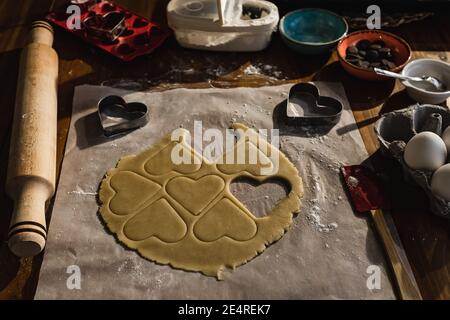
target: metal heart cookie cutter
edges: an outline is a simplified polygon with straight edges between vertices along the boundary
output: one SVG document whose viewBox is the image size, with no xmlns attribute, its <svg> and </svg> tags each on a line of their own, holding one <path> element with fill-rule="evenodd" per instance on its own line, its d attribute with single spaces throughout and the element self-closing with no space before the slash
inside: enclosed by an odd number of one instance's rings
<svg viewBox="0 0 450 320">
<path fill-rule="evenodd" d="M 120 134 L 126 133 L 144 126 L 148 123 L 149 119 L 148 108 L 144 103 L 134 102 L 127 103 L 122 97 L 111 95 L 112 96 L 107 96 L 101 99 L 98 104 L 98 113 L 102 128 L 105 136 L 108 137 L 114 136 Z"/>
<path fill-rule="evenodd" d="M 114 11 L 103 15 L 93 14 L 95 15 L 90 15 L 84 19 L 83 24 L 85 28 L 87 33 L 92 36 L 102 39 L 110 41 L 114 41 L 127 29 L 125 23 L 126 18 L 124 12 Z"/>
<path fill-rule="evenodd" d="M 291 87 L 286 105 L 284 117 L 287 124 L 295 126 L 334 126 L 339 122 L 343 108 L 342 103 L 336 99 L 320 95 L 320 92 L 314 83 L 299 83 Z"/>
</svg>

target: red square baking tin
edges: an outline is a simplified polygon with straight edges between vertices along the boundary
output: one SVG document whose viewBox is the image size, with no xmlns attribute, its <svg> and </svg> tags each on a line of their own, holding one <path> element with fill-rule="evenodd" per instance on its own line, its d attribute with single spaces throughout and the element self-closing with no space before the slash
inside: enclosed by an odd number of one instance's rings
<svg viewBox="0 0 450 320">
<path fill-rule="evenodd" d="M 108 53 L 124 61 L 130 61 L 139 56 L 151 53 L 162 44 L 171 33 L 169 29 L 163 28 L 159 25 L 126 9 L 110 1 L 86 0 L 71 0 L 65 7 L 60 10 L 52 12 L 47 16 L 47 20 L 56 25 L 81 38 Z M 73 19 L 74 10 L 67 10 L 70 5 L 77 5 L 80 12 L 78 28 L 69 28 L 68 20 Z"/>
</svg>

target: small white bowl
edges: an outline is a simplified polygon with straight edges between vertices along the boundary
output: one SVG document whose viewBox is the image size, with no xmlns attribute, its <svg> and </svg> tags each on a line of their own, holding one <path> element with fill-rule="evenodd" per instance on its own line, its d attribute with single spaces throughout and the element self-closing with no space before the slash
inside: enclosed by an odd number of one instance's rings
<svg viewBox="0 0 450 320">
<path fill-rule="evenodd" d="M 443 82 L 447 89 L 448 90 L 442 92 L 426 90 L 420 83 L 401 80 L 402 84 L 406 87 L 407 92 L 412 99 L 420 103 L 429 104 L 440 104 L 450 97 L 450 64 L 439 60 L 427 59 L 418 59 L 412 61 L 405 66 L 402 72 L 402 75 L 412 76 L 416 76 L 420 77 L 425 75 L 435 77 Z"/>
</svg>

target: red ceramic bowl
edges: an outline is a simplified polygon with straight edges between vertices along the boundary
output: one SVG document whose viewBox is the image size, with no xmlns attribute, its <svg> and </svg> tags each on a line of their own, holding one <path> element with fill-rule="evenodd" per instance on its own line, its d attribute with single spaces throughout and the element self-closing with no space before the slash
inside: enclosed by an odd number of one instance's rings
<svg viewBox="0 0 450 320">
<path fill-rule="evenodd" d="M 373 70 L 367 69 L 353 65 L 345 60 L 346 50 L 349 46 L 356 45 L 357 42 L 364 39 L 371 41 L 378 40 L 383 40 L 387 47 L 391 48 L 394 54 L 394 62 L 397 66 L 389 71 L 400 72 L 406 64 L 411 59 L 411 49 L 407 42 L 401 38 L 391 33 L 378 30 L 363 30 L 361 31 L 353 32 L 342 39 L 337 46 L 337 53 L 342 67 L 350 74 L 360 79 L 373 81 L 386 80 L 389 78 L 376 74 Z"/>
</svg>

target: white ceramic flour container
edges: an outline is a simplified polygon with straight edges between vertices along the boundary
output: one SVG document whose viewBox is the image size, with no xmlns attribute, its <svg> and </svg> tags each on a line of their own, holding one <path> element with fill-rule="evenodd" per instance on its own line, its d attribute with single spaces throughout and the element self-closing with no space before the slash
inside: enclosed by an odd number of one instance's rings
<svg viewBox="0 0 450 320">
<path fill-rule="evenodd" d="M 276 30 L 279 19 L 278 8 L 272 3 L 261 0 L 171 0 L 168 5 L 167 10 L 168 24 L 174 30 L 176 38 L 181 46 L 190 48 L 219 51 L 258 51 L 264 49 L 270 42 L 272 33 Z"/>
</svg>

